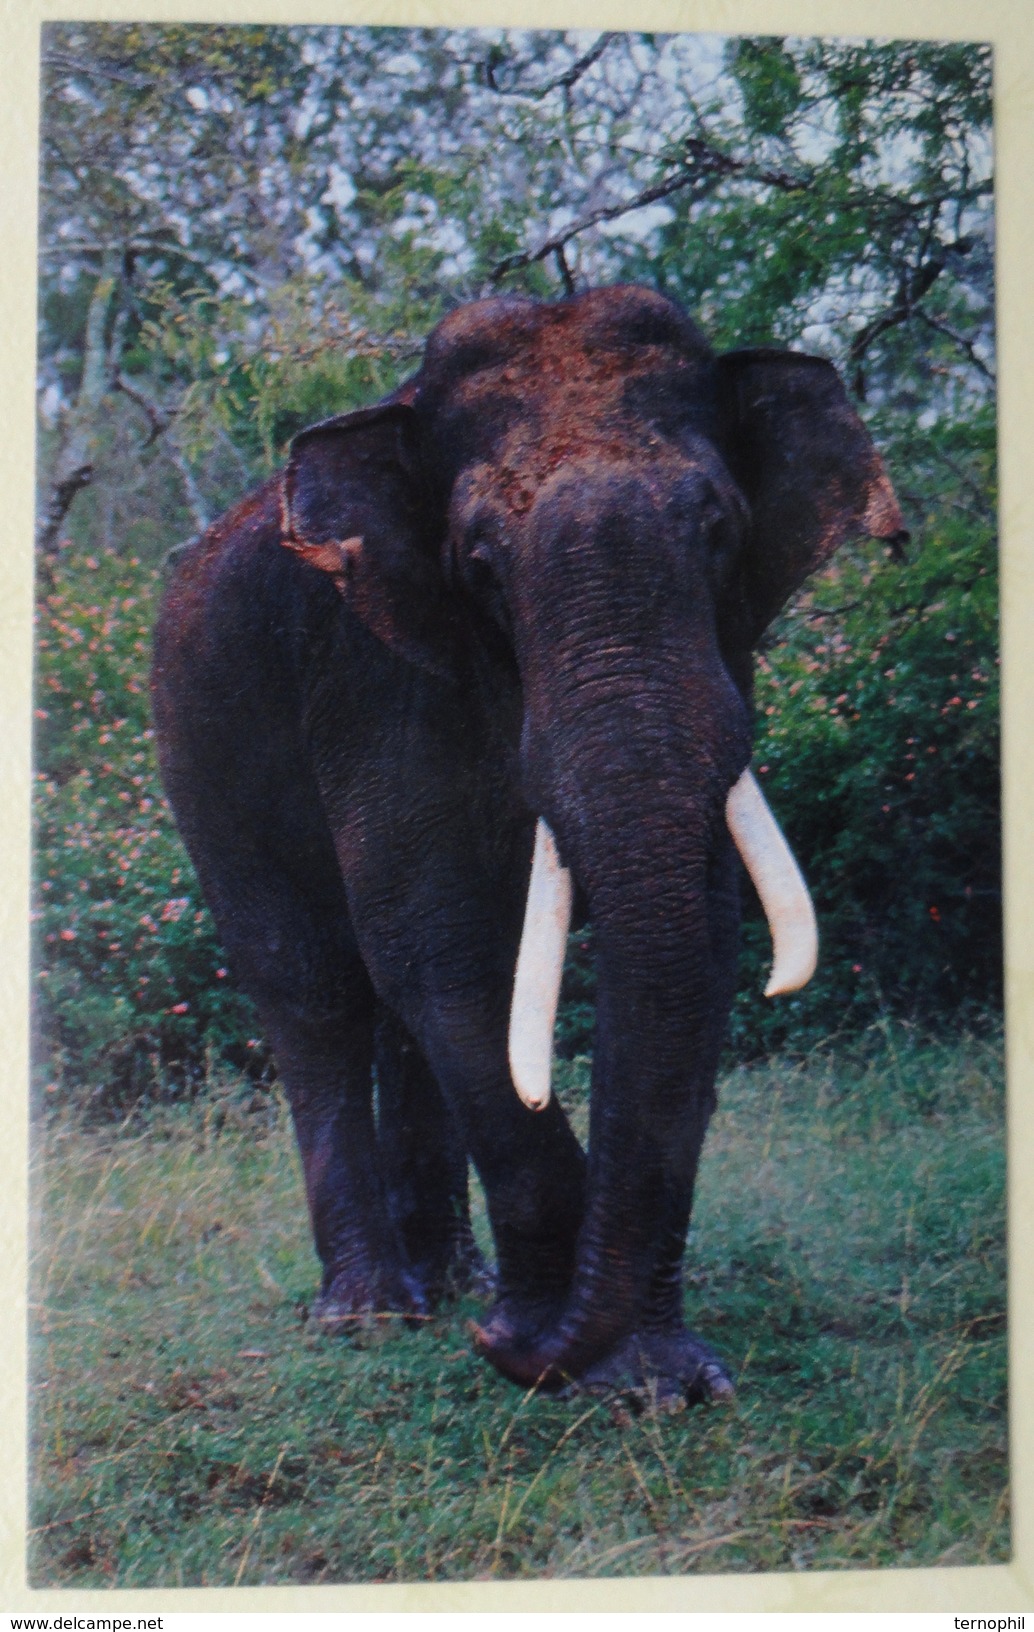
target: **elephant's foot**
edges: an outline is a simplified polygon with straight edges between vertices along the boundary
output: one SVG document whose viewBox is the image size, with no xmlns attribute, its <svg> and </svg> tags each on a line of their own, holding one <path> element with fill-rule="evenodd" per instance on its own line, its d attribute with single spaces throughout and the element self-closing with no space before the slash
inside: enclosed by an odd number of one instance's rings
<svg viewBox="0 0 1034 1632">
<path fill-rule="evenodd" d="M 309 1309 L 309 1318 L 326 1331 L 346 1333 L 374 1327 L 379 1321 L 400 1318 L 412 1321 L 427 1317 L 428 1305 L 422 1289 L 415 1277 L 403 1271 L 382 1271 L 363 1274 L 351 1269 L 342 1269 L 325 1277 L 323 1289 Z"/>
<path fill-rule="evenodd" d="M 536 1349 L 539 1335 L 548 1332 L 554 1325 L 560 1313 L 562 1300 L 545 1298 L 537 1299 L 505 1294 L 498 1298 L 483 1323 L 470 1323 L 469 1329 L 476 1351 L 512 1380 L 532 1386 L 555 1388 L 560 1385 L 555 1378 L 546 1379 L 525 1371 L 518 1372 L 508 1364 L 511 1357 L 519 1356 L 522 1360 Z"/>
<path fill-rule="evenodd" d="M 592 1365 L 567 1386 L 570 1393 L 584 1392 L 620 1395 L 642 1409 L 668 1411 L 704 1403 L 729 1403 L 736 1395 L 729 1371 L 709 1347 L 684 1327 L 633 1333 L 600 1361 Z"/>
<path fill-rule="evenodd" d="M 681 1325 L 633 1332 L 600 1358 L 575 1369 L 557 1358 L 548 1333 L 555 1328 L 556 1310 L 504 1301 L 497 1304 L 486 1324 L 472 1329 L 476 1349 L 508 1378 L 523 1385 L 566 1394 L 586 1393 L 619 1396 L 642 1409 L 671 1410 L 706 1402 L 727 1402 L 735 1396 L 733 1382 L 725 1366 L 705 1344 Z"/>
</svg>

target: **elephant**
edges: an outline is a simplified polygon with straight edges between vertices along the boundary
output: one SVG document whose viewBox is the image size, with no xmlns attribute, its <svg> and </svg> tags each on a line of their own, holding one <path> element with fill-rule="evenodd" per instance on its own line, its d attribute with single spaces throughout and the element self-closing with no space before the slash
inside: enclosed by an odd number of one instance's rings
<svg viewBox="0 0 1034 1632">
<path fill-rule="evenodd" d="M 417 1317 L 479 1272 L 467 1201 L 468 1160 L 482 1182 L 495 1255 L 492 1306 L 473 1328 L 474 1347 L 505 1377 L 526 1388 L 647 1390 L 690 1403 L 731 1395 L 731 1369 L 684 1322 L 682 1268 L 694 1186 L 736 979 L 742 853 L 771 921 L 776 950 L 770 993 L 800 985 L 815 964 L 814 922 L 806 889 L 750 772 L 753 648 L 788 598 L 852 534 L 898 544 L 909 536 L 883 463 L 830 362 L 784 349 L 715 351 L 680 306 L 648 287 L 620 284 L 549 300 L 500 295 L 456 307 L 430 333 L 417 371 L 383 400 L 310 426 L 293 439 L 285 466 L 212 526 L 177 562 L 154 634 L 153 711 L 164 785 L 236 978 L 256 1003 L 290 1106 L 323 1282 L 310 1314 L 332 1329 L 386 1310 Z M 552 1028 L 571 901 L 592 923 L 598 988 L 587 1150 L 549 1089 Z"/>
</svg>

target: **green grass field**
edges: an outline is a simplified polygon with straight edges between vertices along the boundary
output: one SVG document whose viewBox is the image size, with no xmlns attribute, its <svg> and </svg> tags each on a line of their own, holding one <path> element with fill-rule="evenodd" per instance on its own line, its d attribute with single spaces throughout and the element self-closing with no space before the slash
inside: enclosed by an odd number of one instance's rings
<svg viewBox="0 0 1034 1632">
<path fill-rule="evenodd" d="M 413 1328 L 389 1320 L 344 1339 L 322 1336 L 304 1321 L 316 1280 L 293 1141 L 283 1105 L 227 1081 L 183 1111 L 140 1112 L 119 1129 L 88 1129 L 68 1116 L 39 1125 L 36 1156 L 30 1581 L 35 1585 L 131 1587 L 585 1576 L 999 1562 L 1009 1554 L 1005 1376 L 1004 1128 L 1000 1041 L 964 1037 L 936 1045 L 888 1028 L 835 1051 L 731 1071 L 707 1143 L 688 1258 L 688 1318 L 737 1369 L 736 1405 L 659 1416 L 610 1401 L 525 1397 L 473 1357 L 466 1329 L 473 1301 Z M 576 1108 L 584 1097 L 586 1061 L 564 1068 L 564 1094 Z"/>
</svg>

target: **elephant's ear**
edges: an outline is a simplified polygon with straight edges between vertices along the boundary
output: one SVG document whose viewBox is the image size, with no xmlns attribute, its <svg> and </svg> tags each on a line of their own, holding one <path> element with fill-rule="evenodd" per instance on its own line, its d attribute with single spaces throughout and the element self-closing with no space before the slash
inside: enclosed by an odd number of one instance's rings
<svg viewBox="0 0 1034 1632">
<path fill-rule="evenodd" d="M 407 404 L 396 400 L 325 421 L 301 432 L 293 441 L 282 487 L 283 543 L 309 565 L 329 573 L 342 595 L 368 627 L 388 647 L 414 664 L 437 673 L 451 673 L 456 650 L 455 619 L 440 567 L 433 508 L 421 474 L 415 414 Z"/>
<path fill-rule="evenodd" d="M 908 538 L 899 507 L 880 456 L 849 400 L 834 366 L 823 360 L 785 351 L 759 349 L 731 352 L 717 359 L 724 450 L 729 464 L 752 509 L 751 539 L 731 592 L 734 603 L 727 609 L 738 640 L 751 645 L 808 575 L 825 563 L 848 536 L 863 533 L 899 545 Z"/>
</svg>

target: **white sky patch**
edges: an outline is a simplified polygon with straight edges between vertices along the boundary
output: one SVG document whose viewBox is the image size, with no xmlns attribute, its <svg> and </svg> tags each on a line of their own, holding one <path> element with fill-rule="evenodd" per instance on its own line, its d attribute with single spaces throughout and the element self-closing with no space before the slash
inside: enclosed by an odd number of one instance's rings
<svg viewBox="0 0 1034 1632">
<path fill-rule="evenodd" d="M 438 249 L 454 257 L 466 255 L 466 259 L 472 262 L 473 258 L 469 253 L 465 237 L 458 224 L 451 221 L 445 220 L 437 224 L 431 236 L 431 240 Z"/>
<path fill-rule="evenodd" d="M 552 237 L 566 228 L 575 220 L 575 212 L 570 206 L 556 207 L 549 215 L 546 222 L 546 229 L 542 237 Z"/>
<path fill-rule="evenodd" d="M 395 238 L 402 238 L 409 234 L 422 235 L 426 226 L 425 218 L 420 213 L 400 214 L 390 225 L 388 229 Z"/>
<path fill-rule="evenodd" d="M 304 140 L 307 136 L 318 111 L 318 105 L 315 99 L 310 97 L 302 102 L 301 106 L 296 109 L 293 118 L 293 130 L 297 139 Z"/>
<path fill-rule="evenodd" d="M 673 85 L 688 86 L 696 94 L 711 88 L 715 80 L 723 74 L 726 38 L 715 34 L 701 33 L 671 35 L 665 42 L 666 48 L 661 52 L 657 66 L 658 77 Z"/>
<path fill-rule="evenodd" d="M 967 128 L 967 147 L 976 177 L 980 179 L 989 179 L 993 173 L 993 137 L 991 133 Z"/>
<path fill-rule="evenodd" d="M 357 190 L 350 174 L 343 169 L 335 168 L 331 171 L 329 183 L 319 201 L 331 204 L 338 210 L 345 210 L 356 198 Z"/>
<path fill-rule="evenodd" d="M 898 133 L 893 140 L 884 143 L 878 150 L 872 169 L 874 184 L 892 187 L 906 182 L 912 171 L 914 165 L 922 160 L 922 140 L 916 133 L 904 131 Z"/>
<path fill-rule="evenodd" d="M 246 302 L 250 301 L 253 296 L 247 279 L 234 269 L 225 265 L 219 269 L 219 280 L 221 292 L 225 295 L 236 297 Z"/>
<path fill-rule="evenodd" d="M 661 228 L 671 223 L 675 218 L 675 212 L 669 204 L 657 202 L 629 211 L 614 221 L 601 223 L 599 231 L 609 237 L 631 238 L 640 242 L 644 241 Z"/>
<path fill-rule="evenodd" d="M 836 110 L 831 106 L 824 106 L 819 110 L 811 110 L 807 116 L 794 123 L 794 151 L 800 161 L 815 168 L 821 167 L 826 161 L 837 139 Z"/>
<path fill-rule="evenodd" d="M 186 91 L 185 96 L 188 103 L 197 111 L 206 111 L 211 103 L 208 93 L 202 86 L 192 86 Z"/>
<path fill-rule="evenodd" d="M 464 246 L 458 253 L 446 256 L 441 265 L 441 271 L 444 276 L 451 278 L 461 278 L 467 276 L 473 269 L 475 262 L 474 252 Z"/>
<path fill-rule="evenodd" d="M 414 53 L 402 52 L 386 59 L 382 65 L 382 70 L 390 75 L 415 77 L 419 75 L 422 69 L 422 63 Z"/>
</svg>

